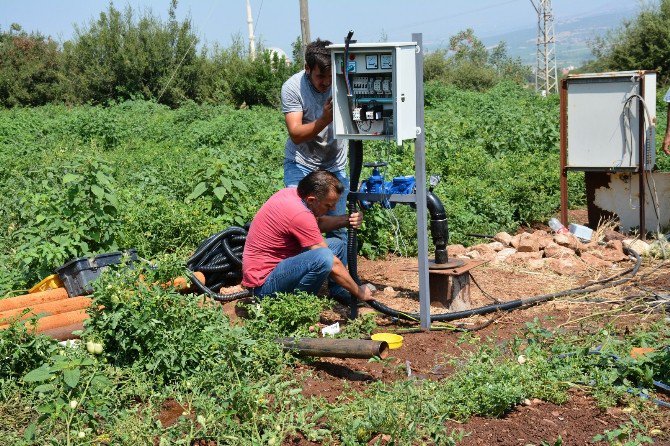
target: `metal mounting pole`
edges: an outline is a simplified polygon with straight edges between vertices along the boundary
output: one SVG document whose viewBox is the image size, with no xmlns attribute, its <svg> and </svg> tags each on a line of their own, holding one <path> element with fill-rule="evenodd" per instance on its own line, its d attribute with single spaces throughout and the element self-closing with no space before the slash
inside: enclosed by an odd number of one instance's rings
<svg viewBox="0 0 670 446">
<path fill-rule="evenodd" d="M 430 295 L 428 261 L 427 212 L 425 157 L 425 137 L 424 104 L 423 61 L 422 33 L 412 33 L 412 41 L 417 42 L 416 63 L 416 114 L 417 136 L 415 142 L 415 166 L 417 221 L 418 253 L 419 288 L 420 310 L 420 325 L 423 330 L 430 330 Z"/>
</svg>

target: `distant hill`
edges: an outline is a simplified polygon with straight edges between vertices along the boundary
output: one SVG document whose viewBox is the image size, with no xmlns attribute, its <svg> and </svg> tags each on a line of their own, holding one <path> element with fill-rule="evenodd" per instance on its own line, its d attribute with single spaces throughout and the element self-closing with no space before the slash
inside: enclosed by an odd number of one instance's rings
<svg viewBox="0 0 670 446">
<path fill-rule="evenodd" d="M 604 35 L 608 30 L 618 28 L 624 19 L 630 18 L 635 10 L 635 4 L 628 9 L 623 10 L 603 12 L 598 14 L 555 21 L 554 27 L 556 42 L 556 50 L 557 64 L 559 68 L 570 66 L 580 67 L 585 62 L 594 58 L 588 46 L 588 41 L 599 35 Z M 513 57 L 520 57 L 524 64 L 532 65 L 536 64 L 536 46 L 537 32 L 536 28 L 530 28 L 482 38 L 483 43 L 487 46 L 493 46 L 504 40 L 507 44 L 509 55 Z"/>
</svg>

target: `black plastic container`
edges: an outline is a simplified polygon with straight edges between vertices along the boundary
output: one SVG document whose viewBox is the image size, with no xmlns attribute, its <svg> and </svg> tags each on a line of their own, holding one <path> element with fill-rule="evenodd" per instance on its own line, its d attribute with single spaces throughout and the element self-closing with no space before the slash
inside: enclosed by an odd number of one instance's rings
<svg viewBox="0 0 670 446">
<path fill-rule="evenodd" d="M 69 296 L 72 297 L 91 294 L 93 290 L 91 283 L 98 278 L 103 270 L 108 266 L 121 264 L 123 258 L 125 255 L 130 263 L 140 260 L 135 249 L 122 252 L 121 251 L 101 254 L 90 258 L 78 258 L 70 261 L 55 270 L 59 276 L 65 287 Z"/>
</svg>

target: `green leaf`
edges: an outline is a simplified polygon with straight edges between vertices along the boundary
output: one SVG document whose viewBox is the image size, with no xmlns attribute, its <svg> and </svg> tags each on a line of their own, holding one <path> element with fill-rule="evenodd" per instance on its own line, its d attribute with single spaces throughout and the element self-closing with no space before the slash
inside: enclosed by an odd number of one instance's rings
<svg viewBox="0 0 670 446">
<path fill-rule="evenodd" d="M 69 173 L 65 175 L 64 175 L 62 179 L 63 184 L 69 184 L 67 183 L 77 182 L 81 180 L 81 177 L 78 175 L 70 173 Z"/>
<path fill-rule="evenodd" d="M 72 388 L 76 387 L 79 381 L 81 375 L 81 371 L 78 367 L 73 369 L 68 369 L 64 370 L 63 377 L 64 380 L 67 385 Z"/>
<path fill-rule="evenodd" d="M 203 194 L 207 189 L 207 186 L 205 182 L 200 182 L 194 189 L 192 193 L 186 198 L 186 202 L 188 202 L 197 198 Z"/>
<path fill-rule="evenodd" d="M 104 198 L 105 194 L 104 189 L 97 185 L 91 185 L 90 189 L 93 194 L 97 197 L 101 199 Z"/>
<path fill-rule="evenodd" d="M 95 176 L 99 183 L 100 184 L 104 186 L 110 186 L 111 184 L 109 177 L 107 176 L 101 172 L 96 172 Z"/>
<path fill-rule="evenodd" d="M 226 190 L 231 190 L 232 188 L 232 184 L 231 180 L 222 176 L 221 178 L 221 182 L 223 186 Z"/>
<path fill-rule="evenodd" d="M 52 376 L 51 372 L 48 366 L 44 365 L 27 373 L 23 378 L 23 382 L 37 382 L 44 381 L 48 379 Z"/>
<path fill-rule="evenodd" d="M 45 393 L 50 392 L 55 390 L 57 388 L 52 384 L 47 383 L 49 384 L 44 384 L 37 386 L 34 390 L 34 392 L 38 392 Z"/>
<path fill-rule="evenodd" d="M 226 194 L 226 189 L 223 187 L 220 186 L 213 189 L 213 191 L 214 195 L 220 200 L 222 201 Z"/>
<path fill-rule="evenodd" d="M 24 439 L 27 441 L 33 440 L 35 436 L 37 425 L 36 423 L 31 423 L 25 431 L 24 434 Z"/>
</svg>

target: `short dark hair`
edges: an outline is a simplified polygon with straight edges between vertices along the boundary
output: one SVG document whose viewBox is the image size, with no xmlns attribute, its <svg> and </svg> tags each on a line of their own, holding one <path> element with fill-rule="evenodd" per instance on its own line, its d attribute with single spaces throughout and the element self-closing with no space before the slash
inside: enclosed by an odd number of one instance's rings
<svg viewBox="0 0 670 446">
<path fill-rule="evenodd" d="M 331 60 L 330 51 L 325 48 L 332 43 L 330 41 L 317 38 L 317 39 L 306 46 L 305 53 L 305 61 L 307 66 L 311 69 L 318 65 L 321 71 L 326 71 L 331 69 Z"/>
<path fill-rule="evenodd" d="M 330 191 L 334 191 L 340 196 L 344 190 L 344 186 L 340 181 L 337 176 L 330 172 L 325 170 L 317 170 L 310 173 L 306 176 L 298 183 L 297 190 L 299 197 L 304 199 L 310 195 L 314 196 L 320 200 L 324 199 Z"/>
</svg>

